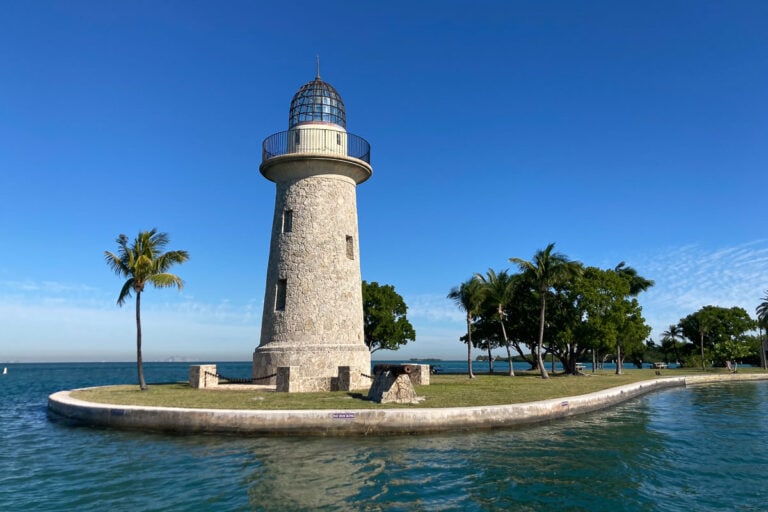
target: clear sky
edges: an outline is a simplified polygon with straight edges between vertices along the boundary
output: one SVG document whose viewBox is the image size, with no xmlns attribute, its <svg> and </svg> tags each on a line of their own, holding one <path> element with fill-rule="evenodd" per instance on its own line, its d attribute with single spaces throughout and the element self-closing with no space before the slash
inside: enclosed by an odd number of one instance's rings
<svg viewBox="0 0 768 512">
<path fill-rule="evenodd" d="M 115 250 L 115 237 L 156 227 L 171 234 L 170 249 L 187 249 L 191 259 L 174 270 L 186 281 L 183 291 L 151 289 L 142 296 L 145 360 L 160 360 L 171 356 L 208 360 L 248 360 L 258 344 L 275 186 L 259 174 L 262 139 L 287 127 L 289 102 L 300 86 L 314 78 L 316 54 L 321 56 L 321 76 L 339 91 L 347 107 L 347 129 L 371 142 L 374 176 L 357 189 L 363 279 L 393 285 L 406 300 L 418 340 L 396 353 L 375 353 L 376 358 L 425 357 L 462 358 L 463 314 L 445 297 L 450 289 L 475 273 L 510 268 L 509 257 L 529 258 L 550 242 L 571 258 L 606 269 L 624 260 L 657 285 L 639 297 L 654 336 L 703 305 L 743 306 L 751 315 L 768 285 L 768 236 L 765 205 L 768 188 L 768 1 L 452 1 L 418 2 L 86 1 L 4 2 L 0 19 L 0 360 L 132 360 L 136 351 L 133 301 L 121 309 L 115 304 L 122 282 L 104 265 L 103 250 Z"/>
</svg>

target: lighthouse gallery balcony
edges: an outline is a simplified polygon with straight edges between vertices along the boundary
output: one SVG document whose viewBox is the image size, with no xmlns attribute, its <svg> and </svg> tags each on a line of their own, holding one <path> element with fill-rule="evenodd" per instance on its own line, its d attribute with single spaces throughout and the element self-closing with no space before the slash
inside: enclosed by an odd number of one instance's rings
<svg viewBox="0 0 768 512">
<path fill-rule="evenodd" d="M 279 156 L 294 154 L 322 154 L 346 156 L 355 158 L 370 164 L 370 144 L 363 138 L 345 131 L 336 127 L 322 128 L 303 125 L 287 131 L 279 132 L 269 136 L 262 143 L 262 163 Z"/>
</svg>

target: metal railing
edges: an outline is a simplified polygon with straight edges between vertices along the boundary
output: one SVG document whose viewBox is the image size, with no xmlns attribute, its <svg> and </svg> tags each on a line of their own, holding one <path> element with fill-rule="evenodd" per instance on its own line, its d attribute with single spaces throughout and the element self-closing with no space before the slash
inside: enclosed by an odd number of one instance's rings
<svg viewBox="0 0 768 512">
<path fill-rule="evenodd" d="M 263 162 L 275 157 L 290 154 L 313 153 L 325 153 L 352 157 L 370 163 L 370 144 L 363 138 L 353 134 L 333 129 L 300 127 L 296 129 L 275 133 L 264 140 L 262 147 L 262 158 Z"/>
</svg>

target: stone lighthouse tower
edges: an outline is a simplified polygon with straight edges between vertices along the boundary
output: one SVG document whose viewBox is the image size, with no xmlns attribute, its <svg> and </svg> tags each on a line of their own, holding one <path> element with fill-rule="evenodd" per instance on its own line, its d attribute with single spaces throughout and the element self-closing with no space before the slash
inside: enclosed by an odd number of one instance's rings
<svg viewBox="0 0 768 512">
<path fill-rule="evenodd" d="M 271 381 L 281 390 L 296 391 L 318 391 L 365 388 L 371 382 L 361 375 L 370 373 L 370 352 L 364 342 L 360 261 L 356 201 L 356 186 L 371 177 L 370 146 L 367 141 L 346 131 L 346 111 L 342 100 L 335 88 L 321 79 L 318 72 L 317 77 L 300 88 L 291 101 L 287 131 L 276 133 L 265 139 L 260 170 L 263 176 L 277 185 L 266 285 L 260 344 L 254 352 L 253 372 L 254 378 L 277 374 Z"/>
</svg>

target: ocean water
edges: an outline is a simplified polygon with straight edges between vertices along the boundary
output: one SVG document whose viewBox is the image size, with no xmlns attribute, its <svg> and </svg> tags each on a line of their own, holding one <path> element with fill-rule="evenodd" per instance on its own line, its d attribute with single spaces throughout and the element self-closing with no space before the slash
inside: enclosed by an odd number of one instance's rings
<svg viewBox="0 0 768 512">
<path fill-rule="evenodd" d="M 47 418 L 47 395 L 58 390 L 94 385 L 135 382 L 135 365 L 126 363 L 98 364 L 8 364 L 8 375 L 0 375 L 0 511 L 301 510 L 437 510 L 682 511 L 767 510 L 768 503 L 768 382 L 735 383 L 668 390 L 635 399 L 614 409 L 547 424 L 516 429 L 434 435 L 357 438 L 273 438 L 202 435 L 163 435 L 68 426 Z M 160 363 L 145 365 L 148 382 L 178 381 L 186 378 L 188 364 Z M 221 373 L 248 376 L 249 363 L 219 364 Z"/>
</svg>

